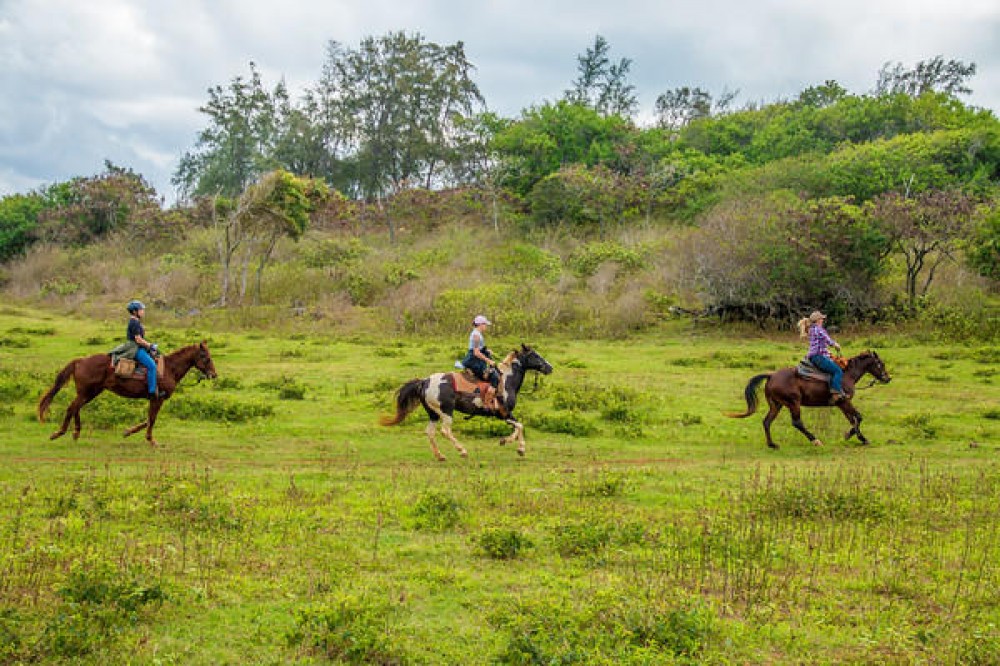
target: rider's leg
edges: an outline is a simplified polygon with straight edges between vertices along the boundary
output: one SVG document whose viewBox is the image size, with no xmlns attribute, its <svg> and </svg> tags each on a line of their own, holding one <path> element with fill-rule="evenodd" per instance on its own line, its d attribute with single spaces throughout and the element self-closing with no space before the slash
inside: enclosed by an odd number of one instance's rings
<svg viewBox="0 0 1000 666">
<path fill-rule="evenodd" d="M 143 365 L 147 371 L 147 387 L 149 395 L 156 396 L 156 387 L 157 371 L 155 362 L 145 349 L 140 348 L 136 355 L 136 361 Z"/>
</svg>

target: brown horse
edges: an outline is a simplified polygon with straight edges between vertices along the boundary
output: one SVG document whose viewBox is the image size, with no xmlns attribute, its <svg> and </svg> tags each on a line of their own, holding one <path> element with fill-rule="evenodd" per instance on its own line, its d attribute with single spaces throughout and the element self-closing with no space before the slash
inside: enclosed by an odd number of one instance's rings
<svg viewBox="0 0 1000 666">
<path fill-rule="evenodd" d="M 770 408 L 763 422 L 767 445 L 772 448 L 779 448 L 772 440 L 770 428 L 782 407 L 788 407 L 794 427 L 804 434 L 812 443 L 819 446 L 823 443 L 806 429 L 801 419 L 801 407 L 827 407 L 833 405 L 831 393 L 827 382 L 814 379 L 805 379 L 798 375 L 795 367 L 758 375 L 750 379 L 745 390 L 745 397 L 748 407 L 745 413 L 727 415 L 734 418 L 744 418 L 754 414 L 758 406 L 757 391 L 761 383 L 766 379 L 765 396 Z M 867 351 L 849 360 L 843 377 L 843 387 L 847 396 L 853 396 L 855 384 L 864 375 L 868 373 L 884 384 L 892 380 L 882 361 L 875 352 Z M 845 440 L 856 434 L 862 444 L 869 443 L 860 430 L 862 418 L 848 397 L 835 404 L 841 409 L 851 426 L 845 435 Z"/>
<path fill-rule="evenodd" d="M 61 428 L 51 435 L 49 439 L 55 439 L 65 434 L 72 418 L 75 426 L 73 434 L 74 441 L 79 438 L 81 429 L 80 410 L 106 389 L 125 398 L 147 398 L 146 377 L 141 375 L 123 378 L 116 375 L 112 367 L 110 354 L 98 354 L 72 360 L 57 375 L 55 383 L 40 400 L 38 410 L 39 421 L 43 423 L 53 398 L 72 377 L 75 383 L 77 394 L 67 409 Z M 147 420 L 125 431 L 125 438 L 146 427 L 146 439 L 151 445 L 156 446 L 152 433 L 157 415 L 163 403 L 173 392 L 177 384 L 192 368 L 196 368 L 207 378 L 214 379 L 217 375 L 206 341 L 188 346 L 164 357 L 164 373 L 160 383 L 161 395 L 150 400 Z"/>
<path fill-rule="evenodd" d="M 459 411 L 470 416 L 486 416 L 503 420 L 515 430 L 499 441 L 502 446 L 512 441 L 518 441 L 517 454 L 524 457 L 526 445 L 523 433 L 523 425 L 513 416 L 518 394 L 528 369 L 548 375 L 552 372 L 552 366 L 535 350 L 522 344 L 521 349 L 513 351 L 504 361 L 498 364 L 501 378 L 498 394 L 501 409 L 492 409 L 484 405 L 479 395 L 459 390 L 452 373 L 435 373 L 424 379 L 413 379 L 402 386 L 395 395 L 396 411 L 395 416 L 385 416 L 380 419 L 381 424 L 387 426 L 398 425 L 419 405 L 423 406 L 429 419 L 426 431 L 433 454 L 440 462 L 446 459 L 437 446 L 435 435 L 439 420 L 442 433 L 450 440 L 462 457 L 467 457 L 467 451 L 454 436 L 451 429 L 454 411 Z"/>
</svg>

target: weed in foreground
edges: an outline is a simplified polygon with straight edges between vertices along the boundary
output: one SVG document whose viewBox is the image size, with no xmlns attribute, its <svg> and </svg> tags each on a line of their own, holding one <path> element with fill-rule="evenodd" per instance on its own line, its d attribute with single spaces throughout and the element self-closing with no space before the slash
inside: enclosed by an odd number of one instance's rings
<svg viewBox="0 0 1000 666">
<path fill-rule="evenodd" d="M 490 528 L 482 532 L 478 539 L 478 545 L 482 553 L 487 557 L 498 560 L 511 560 L 516 558 L 526 549 L 534 544 L 518 530 L 497 528 Z"/>
<path fill-rule="evenodd" d="M 295 627 L 285 636 L 289 646 L 300 646 L 310 653 L 316 653 L 328 659 L 354 664 L 379 664 L 387 666 L 406 663 L 406 659 L 394 642 L 391 631 L 393 618 L 398 612 L 398 608 L 385 601 L 366 596 L 346 595 L 336 599 L 297 610 L 295 614 Z"/>
</svg>

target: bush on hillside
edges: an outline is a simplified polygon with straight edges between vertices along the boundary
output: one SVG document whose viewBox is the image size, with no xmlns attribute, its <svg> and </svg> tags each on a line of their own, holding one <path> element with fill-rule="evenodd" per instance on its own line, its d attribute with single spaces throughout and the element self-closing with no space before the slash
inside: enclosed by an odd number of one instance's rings
<svg viewBox="0 0 1000 666">
<path fill-rule="evenodd" d="M 867 311 L 878 302 L 877 279 L 883 268 L 882 260 L 888 248 L 888 240 L 849 199 L 832 198 L 804 203 L 788 196 L 739 202 L 731 202 L 712 210 L 693 237 L 685 258 L 688 277 L 710 308 L 735 318 L 763 318 L 786 317 L 808 309 L 821 308 L 836 315 L 855 314 Z"/>
</svg>

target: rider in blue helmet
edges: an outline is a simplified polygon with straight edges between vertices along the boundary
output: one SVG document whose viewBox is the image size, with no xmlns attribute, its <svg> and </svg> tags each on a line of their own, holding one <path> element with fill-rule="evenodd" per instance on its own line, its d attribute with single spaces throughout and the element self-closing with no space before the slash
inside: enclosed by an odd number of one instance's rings
<svg viewBox="0 0 1000 666">
<path fill-rule="evenodd" d="M 127 329 L 127 339 L 136 343 L 139 347 L 136 357 L 136 361 L 142 364 L 147 369 L 147 381 L 148 397 L 152 399 L 158 397 L 157 388 L 157 371 L 154 357 L 158 355 L 158 346 L 145 339 L 145 330 L 141 321 L 145 313 L 145 307 L 143 303 L 137 300 L 132 300 L 126 305 L 130 316 Z"/>
</svg>

